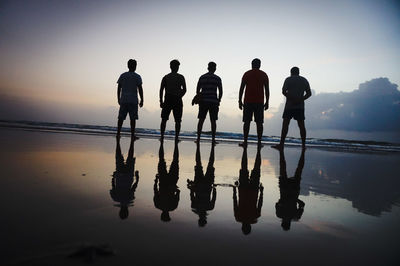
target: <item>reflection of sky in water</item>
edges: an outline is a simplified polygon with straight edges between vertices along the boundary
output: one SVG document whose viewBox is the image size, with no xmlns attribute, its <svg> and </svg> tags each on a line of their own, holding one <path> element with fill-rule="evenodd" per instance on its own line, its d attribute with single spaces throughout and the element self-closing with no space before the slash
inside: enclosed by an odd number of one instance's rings
<svg viewBox="0 0 400 266">
<path fill-rule="evenodd" d="M 135 170 L 139 171 L 140 179 L 135 194 L 134 206 L 129 207 L 129 216 L 122 225 L 118 215 L 118 207 L 114 207 L 110 194 L 112 174 L 115 170 L 115 138 L 47 133 L 27 133 L 20 131 L 2 131 L 0 135 L 0 143 L 4 148 L 0 154 L 2 165 L 2 188 L 10 193 L 1 197 L 3 214 L 18 228 L 26 220 L 30 220 L 32 225 L 25 226 L 30 233 L 22 231 L 14 236 L 24 238 L 35 232 L 46 234 L 48 229 L 43 221 L 50 219 L 52 226 L 62 222 L 85 223 L 91 217 L 116 225 L 119 230 L 135 230 L 128 225 L 142 224 L 142 230 L 187 234 L 197 238 L 200 234 L 235 241 L 242 236 L 240 223 L 236 222 L 233 214 L 232 187 L 226 186 L 238 180 L 241 166 L 242 149 L 234 145 L 220 144 L 215 148 L 215 183 L 226 185 L 217 187 L 217 197 L 214 210 L 209 211 L 205 228 L 197 228 L 198 217 L 191 209 L 190 194 L 186 179 L 194 180 L 195 144 L 183 141 L 179 145 L 179 180 L 180 198 L 178 208 L 170 213 L 171 220 L 168 224 L 160 221 L 160 211 L 153 206 L 153 185 L 157 171 L 159 144 L 157 140 L 141 139 L 136 142 L 134 154 L 136 158 Z M 292 222 L 290 233 L 282 231 L 281 220 L 276 216 L 275 205 L 280 197 L 278 181 L 280 171 L 279 152 L 264 146 L 261 152 L 261 182 L 264 187 L 264 197 L 261 216 L 253 226 L 248 240 L 266 236 L 278 246 L 287 244 L 284 240 L 289 237 L 307 239 L 312 242 L 324 239 L 324 245 L 330 248 L 341 239 L 356 241 L 352 245 L 360 245 L 364 241 L 375 239 L 370 249 L 387 242 L 389 248 L 384 252 L 390 252 L 398 227 L 399 208 L 392 205 L 399 200 L 397 173 L 399 155 L 346 153 L 310 149 L 306 151 L 299 199 L 305 202 L 304 213 L 298 222 Z M 294 176 L 300 157 L 300 149 L 287 148 L 285 152 L 288 177 Z M 167 140 L 164 146 L 164 155 L 168 171 L 173 157 L 173 143 Z M 207 167 L 211 146 L 206 143 L 201 146 L 201 159 L 204 172 Z M 248 168 L 251 173 L 256 153 L 255 146 L 249 146 L 248 151 Z M 129 140 L 121 139 L 121 147 L 125 160 L 129 149 Z M 3 202 L 13 202 L 12 206 L 25 211 L 19 217 Z M 32 243 L 28 241 L 25 245 L 29 248 Z M 23 194 L 24 202 L 19 199 Z"/>
</svg>

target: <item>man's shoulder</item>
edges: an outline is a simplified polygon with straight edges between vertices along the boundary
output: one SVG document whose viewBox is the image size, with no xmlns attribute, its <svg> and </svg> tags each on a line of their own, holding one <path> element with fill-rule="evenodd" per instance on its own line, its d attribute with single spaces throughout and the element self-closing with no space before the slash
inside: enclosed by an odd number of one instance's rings
<svg viewBox="0 0 400 266">
<path fill-rule="evenodd" d="M 306 82 L 308 82 L 308 81 L 305 77 L 301 76 L 299 76 L 300 79 Z"/>
<path fill-rule="evenodd" d="M 262 70 L 259 69 L 259 73 L 263 75 L 267 76 L 267 73 Z"/>
<path fill-rule="evenodd" d="M 130 72 L 124 72 L 119 76 L 121 77 L 128 76 L 126 75 Z"/>
<path fill-rule="evenodd" d="M 253 73 L 254 69 L 251 69 L 247 71 L 244 73 L 244 77 L 246 74 L 246 76 L 252 73 Z"/>
<path fill-rule="evenodd" d="M 166 74 L 164 77 L 165 79 L 174 78 L 184 79 L 184 76 L 183 75 L 179 73 L 174 73 L 173 72 Z"/>
<path fill-rule="evenodd" d="M 120 76 L 125 78 L 126 77 L 130 77 L 141 78 L 141 77 L 138 73 L 134 72 L 128 72 L 130 71 L 126 72 L 125 72 L 120 75 Z"/>
<path fill-rule="evenodd" d="M 208 72 L 204 74 L 200 77 L 200 79 L 207 78 L 207 79 L 209 78 L 219 80 L 221 80 L 221 78 L 217 75 L 213 73 L 208 73 Z"/>
<path fill-rule="evenodd" d="M 176 73 L 179 78 L 184 80 L 185 79 L 183 75 L 179 73 Z"/>
<path fill-rule="evenodd" d="M 287 81 L 302 82 L 308 82 L 306 78 L 302 76 L 298 75 L 293 75 L 295 76 L 290 76 L 286 78 Z"/>
</svg>

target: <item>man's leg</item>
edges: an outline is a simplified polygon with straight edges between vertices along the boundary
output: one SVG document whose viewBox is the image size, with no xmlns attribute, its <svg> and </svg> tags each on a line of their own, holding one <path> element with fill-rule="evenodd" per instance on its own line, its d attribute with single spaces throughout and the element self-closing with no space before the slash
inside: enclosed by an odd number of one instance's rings
<svg viewBox="0 0 400 266">
<path fill-rule="evenodd" d="M 216 131 L 216 122 L 218 119 L 219 106 L 217 105 L 212 105 L 210 108 L 209 114 L 210 118 L 211 125 L 212 137 L 212 144 L 214 145 L 218 143 L 215 141 Z"/>
<path fill-rule="evenodd" d="M 136 121 L 135 119 L 131 120 L 133 119 L 130 120 L 131 130 L 131 137 L 134 141 L 136 139 L 135 130 L 136 125 Z"/>
<path fill-rule="evenodd" d="M 303 149 L 307 146 L 305 146 L 306 136 L 306 132 L 304 120 L 297 120 L 298 125 L 300 130 L 300 134 L 302 141 L 302 147 Z"/>
<path fill-rule="evenodd" d="M 215 144 L 216 142 L 215 143 L 216 128 L 216 120 L 214 119 L 209 120 L 211 121 L 211 125 L 212 137 L 212 143 Z"/>
<path fill-rule="evenodd" d="M 278 149 L 283 149 L 284 145 L 285 139 L 287 135 L 290 122 L 290 119 L 288 118 L 284 118 L 283 121 L 282 125 L 281 136 L 280 143 L 271 147 Z"/>
<path fill-rule="evenodd" d="M 175 122 L 175 141 L 178 141 L 179 136 L 181 127 L 181 122 L 179 121 L 180 122 Z"/>
<path fill-rule="evenodd" d="M 123 123 L 124 120 L 122 119 L 118 119 L 117 130 L 117 136 L 119 139 L 120 135 L 120 134 Z"/>
<path fill-rule="evenodd" d="M 164 135 L 167 121 L 166 119 L 162 119 L 161 122 L 160 126 L 161 140 L 165 139 L 164 138 Z"/>
<path fill-rule="evenodd" d="M 258 144 L 261 144 L 261 141 L 263 133 L 263 124 L 262 122 L 258 122 L 256 123 L 257 127 L 257 130 Z"/>
<path fill-rule="evenodd" d="M 243 147 L 247 147 L 247 143 L 248 137 L 250 126 L 250 121 L 245 121 L 243 125 L 243 134 L 244 136 Z"/>
<path fill-rule="evenodd" d="M 117 138 L 121 137 L 120 136 L 121 130 L 123 123 L 124 119 L 125 120 L 128 113 L 128 108 L 126 104 L 121 104 L 119 110 L 118 116 L 117 131 Z"/>
<path fill-rule="evenodd" d="M 200 142 L 200 138 L 202 130 L 203 124 L 205 120 L 205 118 L 199 118 L 197 128 L 197 140 L 196 140 L 198 144 Z"/>
<path fill-rule="evenodd" d="M 175 105 L 173 108 L 173 113 L 175 121 L 175 141 L 176 143 L 179 139 L 179 136 L 181 127 L 181 123 L 183 111 L 183 105 L 181 100 L 180 103 Z"/>
</svg>

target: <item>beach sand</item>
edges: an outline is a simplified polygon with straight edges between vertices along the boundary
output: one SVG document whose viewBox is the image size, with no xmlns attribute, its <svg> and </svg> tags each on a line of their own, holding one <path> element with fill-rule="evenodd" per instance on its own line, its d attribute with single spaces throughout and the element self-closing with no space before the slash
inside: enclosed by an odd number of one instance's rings
<svg viewBox="0 0 400 266">
<path fill-rule="evenodd" d="M 157 139 L 141 138 L 134 143 L 131 158 L 129 154 L 130 139 L 123 137 L 120 142 L 121 153 L 124 160 L 129 159 L 127 164 L 122 162 L 115 137 L 0 129 L 1 197 L 1 265 L 85 265 L 88 260 L 97 265 L 326 265 L 399 265 L 398 242 L 400 238 L 400 203 L 400 153 L 357 153 L 308 148 L 302 158 L 301 149 L 296 147 L 285 148 L 284 161 L 281 154 L 268 146 L 263 147 L 258 154 L 256 145 L 250 145 L 247 150 L 247 168 L 243 149 L 234 144 L 220 143 L 215 148 L 213 161 L 210 142 L 201 143 L 200 149 L 196 154 L 196 144 L 191 141 L 181 141 L 176 148 L 173 141 L 167 139 L 162 147 Z M 288 177 L 298 177 L 287 180 L 283 178 L 285 168 Z M 135 170 L 139 177 L 135 187 Z M 162 215 L 161 209 L 170 211 Z M 114 254 L 101 254 L 111 250 Z M 264 189 L 261 197 L 260 183 Z M 68 257 L 80 250 L 76 256 Z M 108 248 L 100 248 L 104 243 Z M 236 191 L 237 206 L 234 200 Z"/>
</svg>

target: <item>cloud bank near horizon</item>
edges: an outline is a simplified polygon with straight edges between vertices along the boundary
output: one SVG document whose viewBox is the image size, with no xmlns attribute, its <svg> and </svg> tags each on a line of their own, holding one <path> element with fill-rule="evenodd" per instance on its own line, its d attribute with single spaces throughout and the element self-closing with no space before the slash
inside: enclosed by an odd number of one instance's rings
<svg viewBox="0 0 400 266">
<path fill-rule="evenodd" d="M 360 84 L 358 89 L 351 92 L 327 93 L 318 94 L 311 97 L 306 107 L 306 113 L 309 120 L 308 125 L 313 129 L 333 129 L 357 131 L 363 132 L 382 131 L 395 131 L 400 132 L 400 92 L 397 85 L 390 82 L 388 78 L 377 78 Z"/>
</svg>

